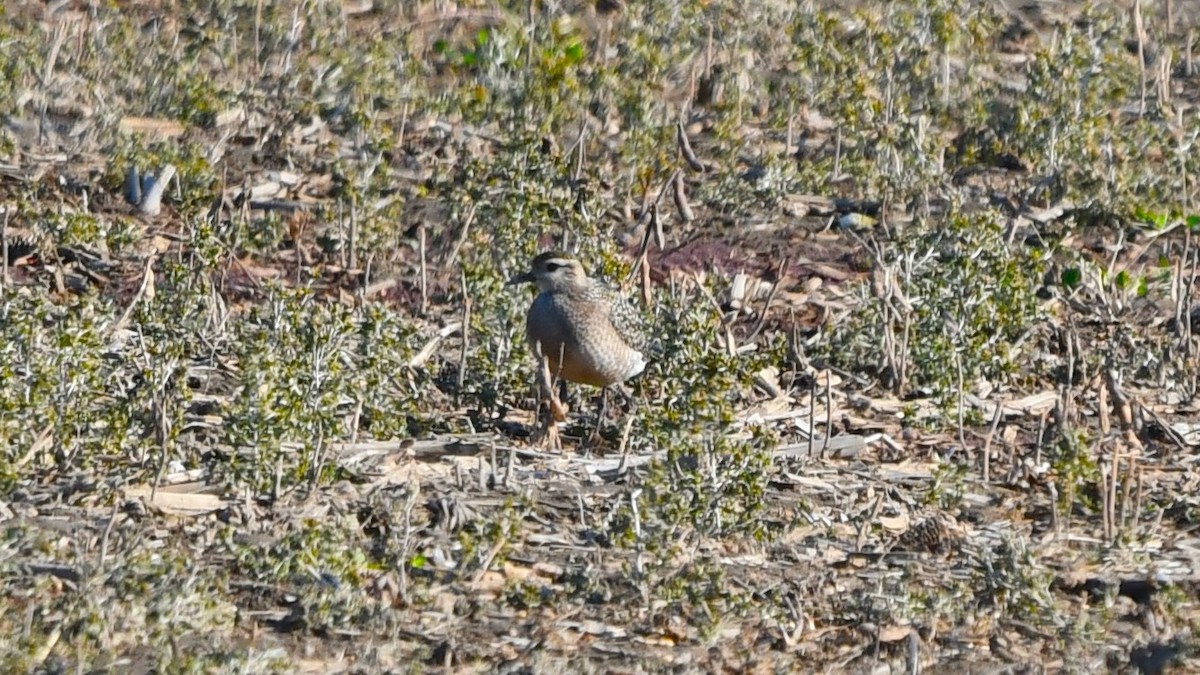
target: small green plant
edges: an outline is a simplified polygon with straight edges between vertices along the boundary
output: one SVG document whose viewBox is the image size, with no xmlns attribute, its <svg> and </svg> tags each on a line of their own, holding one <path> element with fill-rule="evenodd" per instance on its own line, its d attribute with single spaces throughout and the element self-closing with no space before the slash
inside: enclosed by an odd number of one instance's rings
<svg viewBox="0 0 1200 675">
<path fill-rule="evenodd" d="M 959 506 L 965 492 L 969 466 L 964 463 L 945 463 L 936 467 L 933 476 L 933 482 L 926 496 L 927 502 L 935 505 L 942 509 L 951 510 Z"/>
<path fill-rule="evenodd" d="M 1094 513 L 1099 507 L 1099 496 L 1103 490 L 1103 480 L 1095 458 L 1089 450 L 1090 441 L 1086 433 L 1081 431 L 1062 433 L 1047 458 L 1064 489 L 1059 492 L 1059 508 L 1070 514 L 1078 505 Z"/>
<path fill-rule="evenodd" d="M 1016 346 L 1031 330 L 1038 319 L 1036 291 L 1045 261 L 1039 251 L 1010 246 L 1004 242 L 1002 224 L 994 214 L 953 214 L 937 224 L 907 231 L 896 247 L 886 249 L 874 263 L 881 284 L 863 288 L 864 311 L 856 313 L 850 321 L 832 328 L 827 356 L 840 367 L 881 378 L 886 385 L 903 393 L 922 387 L 933 387 L 947 410 L 956 410 L 959 393 L 982 377 L 998 382 L 1017 371 L 1021 352 Z"/>
</svg>

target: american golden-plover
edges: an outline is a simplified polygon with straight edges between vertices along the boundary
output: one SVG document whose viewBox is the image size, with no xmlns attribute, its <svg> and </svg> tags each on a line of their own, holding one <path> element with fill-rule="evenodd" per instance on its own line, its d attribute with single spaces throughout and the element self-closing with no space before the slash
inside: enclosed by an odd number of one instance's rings
<svg viewBox="0 0 1200 675">
<path fill-rule="evenodd" d="M 580 260 L 559 251 L 547 251 L 532 259 L 529 270 L 510 279 L 509 285 L 534 283 L 539 291 L 529 310 L 526 321 L 526 337 L 539 365 L 539 382 L 543 395 L 550 399 L 550 417 L 546 431 L 554 434 L 553 423 L 565 419 L 565 410 L 555 394 L 552 383 L 559 379 L 603 388 L 623 382 L 643 372 L 647 364 L 648 332 L 641 314 L 618 293 L 600 281 L 588 277 Z"/>
</svg>

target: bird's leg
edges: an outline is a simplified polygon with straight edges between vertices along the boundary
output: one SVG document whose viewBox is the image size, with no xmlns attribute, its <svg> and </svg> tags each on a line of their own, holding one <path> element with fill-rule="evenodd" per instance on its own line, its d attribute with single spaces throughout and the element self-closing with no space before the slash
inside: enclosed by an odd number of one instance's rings
<svg viewBox="0 0 1200 675">
<path fill-rule="evenodd" d="M 560 422 L 565 421 L 569 408 L 565 402 L 568 396 L 566 381 L 560 379 L 557 383 L 558 387 L 557 393 L 551 393 L 550 400 L 551 410 L 555 420 Z"/>
<path fill-rule="evenodd" d="M 622 475 L 625 469 L 629 453 L 629 439 L 633 424 L 636 420 L 637 398 L 631 395 L 624 387 L 620 387 L 622 393 L 630 404 L 626 413 L 626 417 L 618 444 L 618 452 L 621 456 L 621 460 L 617 470 L 618 475 Z"/>
<path fill-rule="evenodd" d="M 637 397 L 627 389 L 624 385 L 618 384 L 616 388 L 625 402 L 622 408 L 625 419 L 624 422 L 622 436 L 618 443 L 623 451 L 628 440 L 628 435 L 636 418 L 636 413 L 638 405 Z"/>
<path fill-rule="evenodd" d="M 552 449 L 561 449 L 561 440 L 558 433 L 557 422 L 565 420 L 567 411 L 560 398 L 555 391 L 553 379 L 550 372 L 549 359 L 541 354 L 540 343 L 535 351 L 539 357 L 540 365 L 538 369 L 539 409 L 539 427 L 536 431 L 532 440 L 536 444 L 544 443 Z M 548 401 L 543 415 L 541 403 L 542 398 Z"/>
<path fill-rule="evenodd" d="M 600 446 L 603 442 L 602 431 L 604 422 L 607 415 L 609 387 L 606 386 L 601 389 L 599 396 L 600 400 L 597 413 L 595 425 L 586 442 L 586 447 Z"/>
<path fill-rule="evenodd" d="M 548 397 L 552 418 L 558 422 L 565 421 L 568 408 L 563 402 L 566 397 L 566 389 L 565 382 L 557 377 L 558 373 L 552 373 L 549 357 L 544 355 L 540 357 L 541 365 L 539 376 L 540 388 L 544 396 Z M 562 363 L 563 357 L 560 347 L 559 363 Z M 557 393 L 555 387 L 556 382 L 559 386 Z M 540 343 L 538 353 L 541 354 Z"/>
<path fill-rule="evenodd" d="M 553 412 L 549 406 L 543 407 L 539 405 L 539 423 L 538 428 L 531 439 L 531 443 L 551 450 L 561 451 L 562 447 L 558 424 Z"/>
</svg>

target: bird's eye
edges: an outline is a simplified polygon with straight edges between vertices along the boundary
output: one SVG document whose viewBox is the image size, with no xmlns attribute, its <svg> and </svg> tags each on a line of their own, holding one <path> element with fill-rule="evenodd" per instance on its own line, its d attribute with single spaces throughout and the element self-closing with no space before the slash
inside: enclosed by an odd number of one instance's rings
<svg viewBox="0 0 1200 675">
<path fill-rule="evenodd" d="M 562 267 L 560 263 L 550 262 L 546 264 L 546 270 L 552 273 L 556 271 Z"/>
</svg>

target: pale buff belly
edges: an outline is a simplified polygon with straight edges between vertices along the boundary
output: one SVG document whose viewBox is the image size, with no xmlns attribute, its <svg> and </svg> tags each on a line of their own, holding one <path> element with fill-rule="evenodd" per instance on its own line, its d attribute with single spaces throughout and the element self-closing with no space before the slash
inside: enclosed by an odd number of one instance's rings
<svg viewBox="0 0 1200 675">
<path fill-rule="evenodd" d="M 535 355 L 543 354 L 548 362 L 551 377 L 601 387 L 628 379 L 641 373 L 646 364 L 641 352 L 631 348 L 623 342 L 604 316 L 590 322 L 568 322 L 563 316 L 560 308 L 546 298 L 539 298 L 533 305 L 526 328 L 527 338 Z"/>
</svg>

